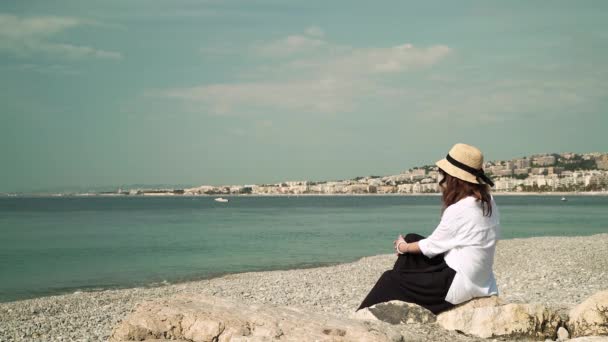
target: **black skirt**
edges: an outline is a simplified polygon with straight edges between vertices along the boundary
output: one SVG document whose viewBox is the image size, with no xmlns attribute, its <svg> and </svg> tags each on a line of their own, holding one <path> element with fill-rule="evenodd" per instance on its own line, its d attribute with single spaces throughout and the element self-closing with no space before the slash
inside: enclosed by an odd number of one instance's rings
<svg viewBox="0 0 608 342">
<path fill-rule="evenodd" d="M 357 310 L 387 301 L 396 300 L 417 304 L 437 314 L 455 306 L 444 300 L 456 273 L 445 262 L 443 254 L 430 258 L 420 254 L 401 254 L 397 259 L 392 270 L 385 271 L 370 292 L 363 301 Z M 409 243 L 425 239 L 419 234 L 406 234 L 405 241 Z"/>
</svg>

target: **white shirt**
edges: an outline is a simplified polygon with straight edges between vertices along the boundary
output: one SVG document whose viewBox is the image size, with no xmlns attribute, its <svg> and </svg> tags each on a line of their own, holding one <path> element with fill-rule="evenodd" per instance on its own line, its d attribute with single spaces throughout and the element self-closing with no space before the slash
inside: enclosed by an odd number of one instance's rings
<svg viewBox="0 0 608 342">
<path fill-rule="evenodd" d="M 420 250 L 425 256 L 430 257 L 446 252 L 445 259 L 447 265 L 457 272 L 447 294 L 445 300 L 453 304 L 459 304 L 476 297 L 482 297 L 498 294 L 496 282 L 492 269 L 494 259 L 496 244 L 500 234 L 499 212 L 492 196 L 491 202 L 492 206 L 492 215 L 488 217 L 483 215 L 480 201 L 476 201 L 475 197 L 469 196 L 449 206 L 444 212 L 438 226 L 428 238 L 419 241 Z"/>
</svg>

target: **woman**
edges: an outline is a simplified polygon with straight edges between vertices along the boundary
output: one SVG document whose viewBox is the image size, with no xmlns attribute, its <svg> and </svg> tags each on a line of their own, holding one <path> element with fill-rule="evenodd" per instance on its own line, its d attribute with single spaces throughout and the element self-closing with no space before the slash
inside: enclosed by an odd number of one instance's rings
<svg viewBox="0 0 608 342">
<path fill-rule="evenodd" d="M 393 269 L 385 272 L 360 305 L 359 310 L 382 302 L 397 300 L 418 304 L 437 314 L 470 299 L 498 294 L 495 278 L 492 269 L 496 244 L 500 229 L 498 209 L 490 193 L 492 182 L 483 172 L 483 156 L 480 150 L 472 146 L 464 144 L 455 144 L 446 157 L 436 163 L 442 178 L 439 183 L 442 194 L 443 209 L 440 223 L 428 238 L 415 234 L 409 234 L 394 241 L 394 247 L 398 257 Z"/>
</svg>

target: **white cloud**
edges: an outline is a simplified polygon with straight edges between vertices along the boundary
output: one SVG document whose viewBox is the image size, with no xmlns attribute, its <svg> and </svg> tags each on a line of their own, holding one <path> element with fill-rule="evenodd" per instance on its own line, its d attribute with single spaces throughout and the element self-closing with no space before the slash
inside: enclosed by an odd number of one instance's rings
<svg viewBox="0 0 608 342">
<path fill-rule="evenodd" d="M 261 82 L 230 84 L 218 84 L 189 88 L 173 89 L 162 92 L 162 96 L 192 102 L 194 106 L 199 105 L 203 109 L 207 109 L 216 114 L 226 114 L 235 112 L 269 108 L 298 111 L 307 111 L 327 113 L 345 111 L 352 108 L 352 95 L 360 92 L 359 86 L 341 81 L 329 79 L 271 82 Z"/>
<path fill-rule="evenodd" d="M 0 37 L 4 38 L 19 39 L 38 38 L 44 36 L 49 36 L 65 30 L 83 24 L 80 20 L 74 18 L 56 17 L 52 16 L 42 17 L 20 18 L 13 15 L 0 14 Z"/>
<path fill-rule="evenodd" d="M 68 44 L 39 44 L 36 48 L 42 51 L 55 54 L 62 55 L 68 58 L 78 59 L 79 58 L 91 57 L 105 59 L 112 59 L 116 60 L 122 58 L 122 55 L 118 52 L 112 51 L 108 51 L 96 49 L 88 46 L 79 46 Z"/>
<path fill-rule="evenodd" d="M 161 92 L 162 97 L 182 100 L 191 108 L 209 111 L 216 114 L 229 114 L 272 109 L 297 112 L 331 113 L 351 111 L 367 98 L 375 96 L 393 96 L 394 92 L 390 87 L 383 85 L 383 79 L 393 75 L 429 67 L 446 57 L 451 51 L 449 47 L 442 45 L 436 45 L 428 47 L 416 47 L 410 44 L 376 48 L 359 48 L 333 44 L 325 40 L 323 30 L 317 27 L 309 27 L 304 34 L 290 35 L 284 38 L 269 42 L 259 42 L 253 46 L 253 51 L 260 55 L 274 57 L 273 61 L 247 74 L 247 82 L 204 85 L 196 87 L 169 89 Z"/>
<path fill-rule="evenodd" d="M 606 96 L 596 89 L 606 87 L 606 81 L 598 81 L 588 80 L 580 81 L 568 80 L 552 82 L 546 79 L 529 79 L 499 80 L 486 80 L 480 81 L 469 78 L 468 82 L 439 80 L 434 82 L 435 87 L 425 87 L 417 91 L 414 98 L 409 97 L 410 102 L 416 104 L 412 108 L 421 120 L 429 122 L 437 122 L 437 120 L 456 120 L 461 122 L 466 120 L 472 123 L 496 123 L 514 120 L 531 119 L 535 116 L 543 116 L 548 115 L 553 117 L 596 110 L 597 100 Z"/>
<path fill-rule="evenodd" d="M 48 65 L 40 64 L 24 63 L 26 64 L 12 65 L 6 65 L 0 69 L 7 70 L 14 70 L 31 72 L 42 73 L 54 74 L 73 75 L 78 75 L 80 72 L 74 69 L 69 66 L 58 64 L 52 64 Z"/>
<path fill-rule="evenodd" d="M 60 56 L 70 58 L 83 58 L 90 57 L 104 59 L 119 59 L 123 57 L 119 52 L 102 50 L 87 46 L 76 45 L 67 43 L 58 43 L 49 41 L 49 38 L 54 35 L 73 28 L 84 25 L 93 25 L 96 23 L 75 18 L 50 16 L 21 18 L 13 15 L 0 14 L 0 49 L 19 56 L 28 56 L 42 53 Z"/>
<path fill-rule="evenodd" d="M 304 35 L 291 35 L 282 39 L 267 43 L 259 43 L 254 45 L 254 51 L 263 56 L 276 57 L 284 57 L 296 54 L 312 52 L 327 45 L 327 43 L 321 39 Z"/>
<path fill-rule="evenodd" d="M 438 62 L 445 57 L 451 52 L 450 48 L 444 45 L 436 45 L 424 48 L 416 47 L 410 44 L 397 45 L 397 46 L 382 48 L 342 48 L 342 52 L 334 53 L 334 56 L 322 58 L 297 60 L 289 64 L 295 67 L 301 67 L 311 69 L 316 69 L 321 72 L 345 75 L 363 75 L 385 73 L 399 73 L 428 67 Z"/>
<path fill-rule="evenodd" d="M 320 27 L 314 26 L 310 26 L 312 27 L 308 27 L 305 31 L 305 34 L 315 37 L 324 37 L 325 33 Z"/>
</svg>

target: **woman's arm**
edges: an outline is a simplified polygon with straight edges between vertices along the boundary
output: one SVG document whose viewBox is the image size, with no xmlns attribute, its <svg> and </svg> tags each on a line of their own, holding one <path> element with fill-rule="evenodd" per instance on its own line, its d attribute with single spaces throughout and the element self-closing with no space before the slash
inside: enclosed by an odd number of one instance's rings
<svg viewBox="0 0 608 342">
<path fill-rule="evenodd" d="M 404 254 L 406 253 L 417 254 L 421 253 L 418 242 L 407 243 L 402 235 L 399 235 L 398 239 L 394 241 L 394 243 L 395 249 L 398 254 Z"/>
<path fill-rule="evenodd" d="M 418 242 L 413 242 L 411 243 L 404 243 L 400 244 L 398 250 L 396 252 L 406 254 L 404 253 L 417 254 L 421 253 Z"/>
</svg>

